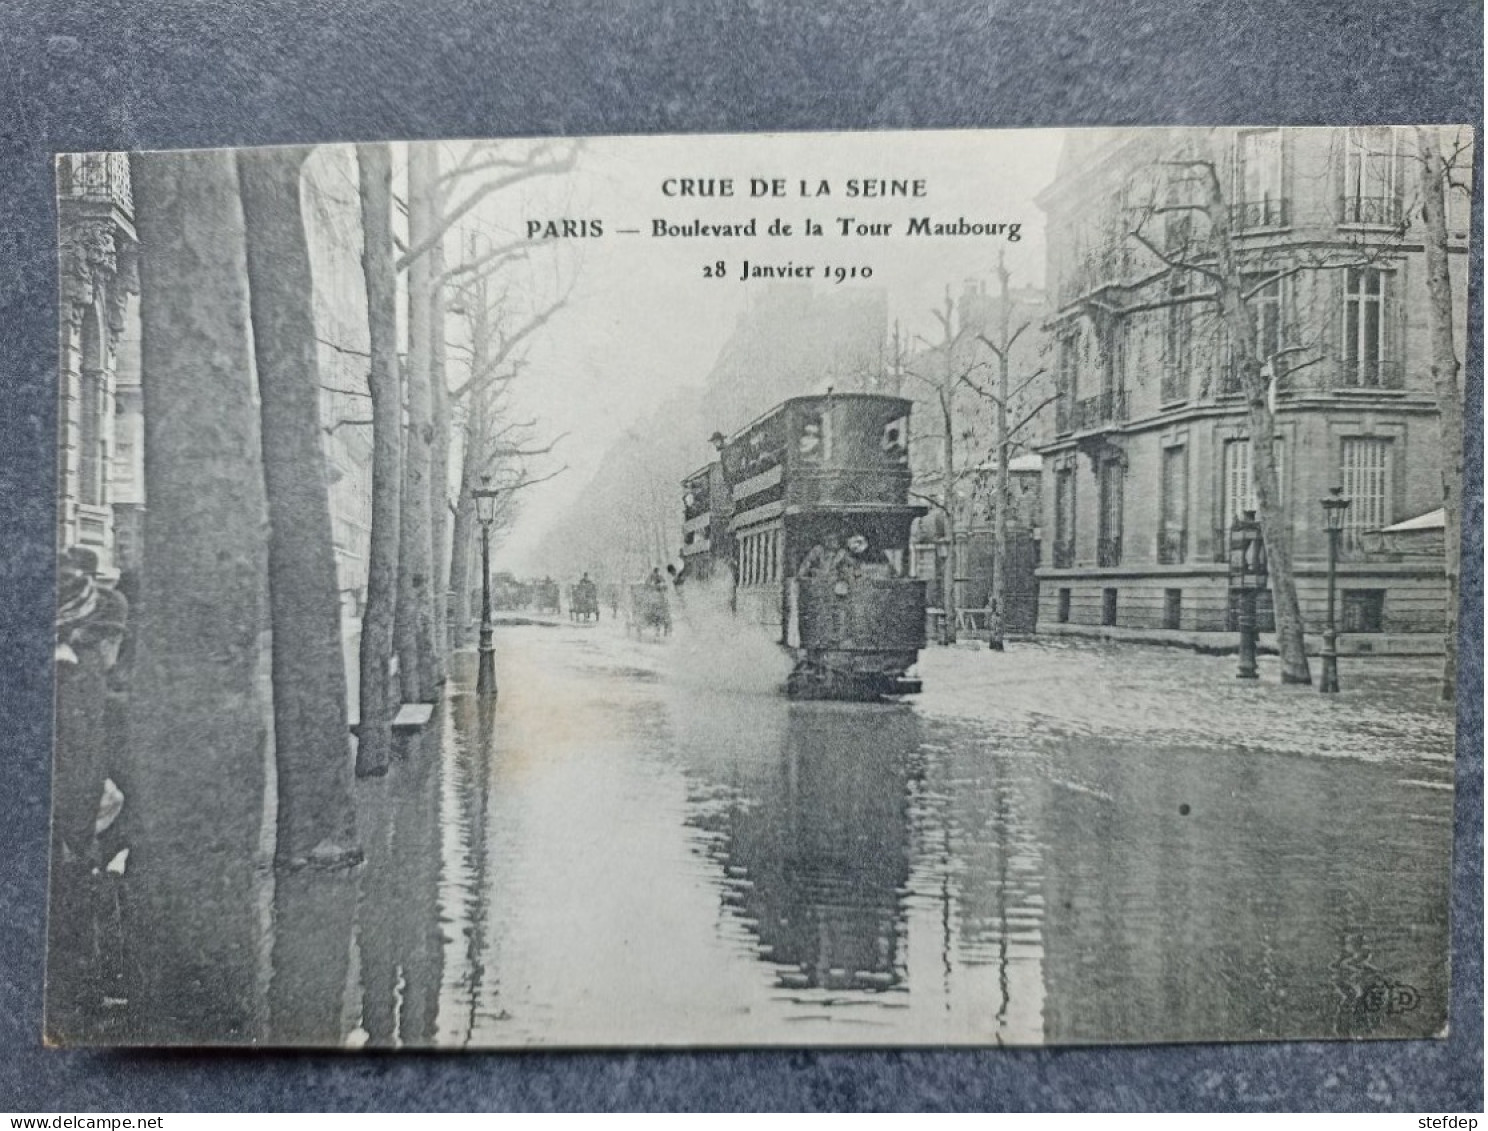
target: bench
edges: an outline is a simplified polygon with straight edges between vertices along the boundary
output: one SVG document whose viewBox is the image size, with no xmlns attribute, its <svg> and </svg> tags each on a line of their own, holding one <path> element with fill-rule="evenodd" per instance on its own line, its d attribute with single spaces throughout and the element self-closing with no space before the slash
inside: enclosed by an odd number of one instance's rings
<svg viewBox="0 0 1488 1131">
<path fill-rule="evenodd" d="M 399 709 L 391 724 L 394 733 L 407 734 L 422 730 L 431 721 L 435 705 L 431 703 L 403 703 Z M 360 720 L 353 720 L 349 728 L 352 734 L 356 734 L 360 726 Z"/>
</svg>

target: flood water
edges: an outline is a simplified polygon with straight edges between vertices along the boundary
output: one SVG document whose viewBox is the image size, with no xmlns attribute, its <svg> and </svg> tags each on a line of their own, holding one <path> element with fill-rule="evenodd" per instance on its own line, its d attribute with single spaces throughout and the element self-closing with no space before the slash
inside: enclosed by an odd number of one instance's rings
<svg viewBox="0 0 1488 1131">
<path fill-rule="evenodd" d="M 496 634 L 500 696 L 493 708 L 457 685 L 435 725 L 382 782 L 359 783 L 368 859 L 341 902 L 354 931 L 341 1011 L 343 1038 L 353 1044 L 442 1046 L 1057 1043 L 1430 1035 L 1444 1027 L 1452 801 L 1451 712 L 1432 702 L 1433 662 L 1381 659 L 1344 665 L 1341 697 L 1233 679 L 1233 660 L 1143 647 L 1064 643 L 1012 644 L 1003 655 L 970 648 L 930 649 L 921 664 L 925 694 L 903 704 L 791 703 L 774 690 L 779 660 L 737 641 L 721 649 L 699 636 L 636 640 L 605 624 L 503 626 Z M 279 982 L 294 960 L 281 913 L 274 962 Z"/>
</svg>

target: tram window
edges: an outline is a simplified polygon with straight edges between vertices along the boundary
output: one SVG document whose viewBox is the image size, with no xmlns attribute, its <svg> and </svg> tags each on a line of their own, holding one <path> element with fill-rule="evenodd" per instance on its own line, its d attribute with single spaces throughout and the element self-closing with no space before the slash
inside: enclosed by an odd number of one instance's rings
<svg viewBox="0 0 1488 1131">
<path fill-rule="evenodd" d="M 804 417 L 798 442 L 798 451 L 801 457 L 809 461 L 825 461 L 831 458 L 832 437 L 831 432 L 831 419 L 826 411 Z"/>
<path fill-rule="evenodd" d="M 907 417 L 899 417 L 885 425 L 881 441 L 881 446 L 887 458 L 894 463 L 906 463 L 908 459 L 906 440 L 907 436 Z"/>
</svg>

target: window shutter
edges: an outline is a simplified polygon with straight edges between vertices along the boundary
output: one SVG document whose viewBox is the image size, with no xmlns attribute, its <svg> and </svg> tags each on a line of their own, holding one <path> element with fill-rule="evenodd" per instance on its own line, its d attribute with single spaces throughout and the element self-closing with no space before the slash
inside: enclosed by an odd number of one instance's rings
<svg viewBox="0 0 1488 1131">
<path fill-rule="evenodd" d="M 1332 350 L 1331 364 L 1326 367 L 1331 370 L 1331 383 L 1333 387 L 1349 384 L 1345 371 L 1347 322 L 1347 304 L 1345 299 L 1346 279 L 1349 271 L 1328 272 L 1328 301 L 1333 314 L 1332 321 L 1334 328 L 1333 333 L 1324 335 L 1325 347 Z"/>
<path fill-rule="evenodd" d="M 1403 281 L 1396 270 L 1380 270 L 1381 306 L 1381 341 L 1380 346 L 1381 360 L 1380 387 L 1385 388 L 1403 388 L 1403 342 L 1404 328 L 1401 317 L 1405 303 L 1397 301 L 1397 294 Z"/>
</svg>

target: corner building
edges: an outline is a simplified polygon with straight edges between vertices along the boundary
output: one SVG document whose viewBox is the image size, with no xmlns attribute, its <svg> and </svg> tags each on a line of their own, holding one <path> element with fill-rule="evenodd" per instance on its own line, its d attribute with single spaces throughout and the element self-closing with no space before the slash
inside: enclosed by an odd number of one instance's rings
<svg viewBox="0 0 1488 1131">
<path fill-rule="evenodd" d="M 1053 439 L 1042 446 L 1045 550 L 1040 570 L 1039 631 L 1229 647 L 1235 624 L 1227 577 L 1226 534 L 1237 517 L 1254 506 L 1248 414 L 1227 332 L 1209 291 L 1206 214 L 1193 208 L 1201 166 L 1173 164 L 1173 154 L 1200 158 L 1213 168 L 1225 195 L 1235 251 L 1245 273 L 1259 354 L 1270 378 L 1280 488 L 1290 527 L 1298 597 L 1312 648 L 1325 621 L 1327 541 L 1320 500 L 1334 484 L 1350 499 L 1338 568 L 1340 651 L 1434 652 L 1444 624 L 1446 593 L 1440 539 L 1396 539 L 1383 532 L 1401 522 L 1440 526 L 1441 488 L 1437 406 L 1430 372 L 1428 307 L 1414 131 L 1405 127 L 1070 132 L 1054 183 L 1038 197 L 1048 217 L 1048 265 L 1057 398 Z M 1465 323 L 1469 199 L 1451 192 L 1448 221 L 1459 356 Z M 1262 595 L 1261 628 L 1272 628 L 1269 594 Z"/>
</svg>

